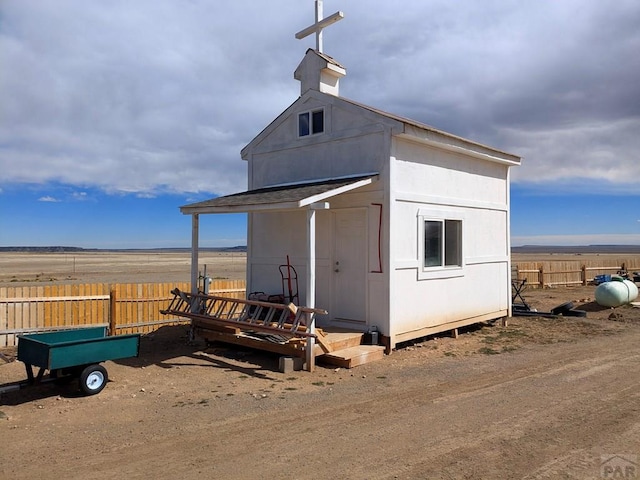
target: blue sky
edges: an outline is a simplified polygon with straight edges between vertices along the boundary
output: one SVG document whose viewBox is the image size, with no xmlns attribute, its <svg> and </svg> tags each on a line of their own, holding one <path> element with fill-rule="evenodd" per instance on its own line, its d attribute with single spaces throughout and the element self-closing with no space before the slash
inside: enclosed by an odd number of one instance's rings
<svg viewBox="0 0 640 480">
<path fill-rule="evenodd" d="M 107 194 L 95 188 L 79 189 L 73 186 L 55 185 L 49 184 L 45 187 L 18 185 L 3 192 L 0 214 L 0 246 L 74 246 L 86 248 L 162 248 L 187 247 L 191 245 L 191 217 L 180 214 L 178 206 L 191 202 L 192 198 L 178 194 L 168 194 L 148 197 L 132 194 Z M 201 245 L 213 247 L 246 245 L 246 217 L 241 215 L 228 215 L 203 216 L 200 223 Z M 13 206 L 19 206 L 19 213 L 13 211 Z M 19 222 L 13 223 L 19 217 Z"/>
<path fill-rule="evenodd" d="M 314 39 L 296 40 L 293 35 L 313 21 L 313 0 L 238 0 L 230 2 L 155 0 L 88 2 L 81 0 L 2 0 L 0 10 L 0 245 L 64 245 L 94 248 L 189 247 L 190 218 L 179 214 L 178 206 L 246 189 L 246 163 L 240 159 L 240 149 L 299 96 L 299 87 L 292 74 Z M 540 0 L 532 3 L 512 0 L 407 0 L 401 4 L 363 0 L 324 0 L 325 15 L 343 9 L 346 18 L 325 31 L 324 50 L 347 68 L 340 95 L 524 157 L 522 167 L 512 169 L 512 243 L 570 245 L 601 243 L 640 244 L 640 36 L 640 4 L 635 0 L 604 2 L 577 0 Z M 203 217 L 200 243 L 205 246 L 233 246 L 245 243 L 244 215 Z"/>
</svg>

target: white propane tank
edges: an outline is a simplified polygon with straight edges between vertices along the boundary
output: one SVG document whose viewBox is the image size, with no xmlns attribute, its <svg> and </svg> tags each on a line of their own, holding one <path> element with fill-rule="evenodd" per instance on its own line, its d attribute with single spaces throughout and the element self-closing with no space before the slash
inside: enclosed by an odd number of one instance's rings
<svg viewBox="0 0 640 480">
<path fill-rule="evenodd" d="M 602 306 L 609 307 L 617 307 L 631 302 L 638 297 L 638 289 L 634 282 L 624 279 L 612 277 L 612 281 L 606 282 L 599 285 L 595 291 L 595 298 L 597 303 Z"/>
</svg>

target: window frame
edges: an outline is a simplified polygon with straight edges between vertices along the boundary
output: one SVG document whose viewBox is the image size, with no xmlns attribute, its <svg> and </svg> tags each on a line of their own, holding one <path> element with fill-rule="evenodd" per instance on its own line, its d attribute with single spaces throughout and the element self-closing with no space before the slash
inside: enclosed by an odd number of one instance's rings
<svg viewBox="0 0 640 480">
<path fill-rule="evenodd" d="M 316 108 L 299 112 L 297 116 L 297 134 L 298 138 L 305 138 L 323 134 L 326 130 L 325 107 L 319 107 L 321 108 Z M 316 126 L 317 121 L 313 117 L 318 114 L 321 113 L 321 129 L 317 131 Z M 302 133 L 302 129 L 301 120 L 305 115 L 307 119 L 306 133 Z"/>
<path fill-rule="evenodd" d="M 418 279 L 444 278 L 455 277 L 464 275 L 465 258 L 464 254 L 465 248 L 465 225 L 464 216 L 458 212 L 443 212 L 421 211 L 417 215 L 418 225 Z M 439 224 L 439 245 L 440 251 L 437 256 L 439 261 L 437 264 L 427 265 L 427 247 L 426 245 L 429 225 L 433 226 L 435 224 Z M 455 222 L 456 227 L 455 232 L 457 238 L 456 243 L 456 260 L 455 264 L 447 264 L 447 222 Z"/>
</svg>

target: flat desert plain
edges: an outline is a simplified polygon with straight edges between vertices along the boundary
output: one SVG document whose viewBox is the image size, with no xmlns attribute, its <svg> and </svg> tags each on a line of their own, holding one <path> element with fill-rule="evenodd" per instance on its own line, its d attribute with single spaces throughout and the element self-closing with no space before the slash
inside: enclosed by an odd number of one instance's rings
<svg viewBox="0 0 640 480">
<path fill-rule="evenodd" d="M 456 339 L 442 334 L 406 344 L 379 361 L 348 370 L 321 365 L 313 372 L 279 373 L 277 356 L 216 343 L 188 342 L 185 327 L 166 327 L 142 338 L 140 358 L 105 363 L 111 381 L 98 396 L 80 397 L 76 385 L 42 385 L 0 394 L 0 478 L 131 479 L 329 479 L 568 479 L 639 478 L 640 444 L 640 310 L 629 305 L 613 309 L 600 308 L 593 300 L 594 286 L 523 291 L 527 301 L 541 312 L 568 300 L 587 311 L 587 317 L 520 317 L 509 319 L 508 326 L 483 324 L 464 329 Z M 75 272 L 50 270 L 15 271 L 24 280 L 38 273 L 76 277 L 78 281 L 99 277 L 101 271 L 120 282 L 156 276 L 125 257 L 137 272 L 131 277 L 120 277 L 122 266 L 77 263 Z M 24 366 L 15 360 L 15 351 L 3 350 L 0 359 L 0 385 L 25 379 Z M 146 256 L 148 271 L 158 262 L 166 279 L 172 270 L 188 279 L 187 255 L 165 264 Z"/>
<path fill-rule="evenodd" d="M 33 253 L 11 252 L 0 253 L 0 286 L 22 286 L 73 283 L 149 283 L 190 282 L 191 254 L 186 252 L 168 253 L 134 251 L 136 252 L 84 252 L 62 253 Z M 208 277 L 234 280 L 245 279 L 246 261 L 246 254 L 241 252 L 200 252 L 199 257 L 199 271 L 204 272 L 205 266 Z"/>
</svg>

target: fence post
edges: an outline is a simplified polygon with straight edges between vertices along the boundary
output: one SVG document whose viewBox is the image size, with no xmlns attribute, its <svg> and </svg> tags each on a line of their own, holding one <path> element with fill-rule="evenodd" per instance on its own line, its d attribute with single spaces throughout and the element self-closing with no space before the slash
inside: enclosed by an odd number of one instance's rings
<svg viewBox="0 0 640 480">
<path fill-rule="evenodd" d="M 540 287 L 542 290 L 545 286 L 544 279 L 544 267 L 541 263 L 541 265 L 539 265 L 539 281 Z"/>
<path fill-rule="evenodd" d="M 109 319 L 109 336 L 116 335 L 116 327 L 117 323 L 116 314 L 116 302 L 117 298 L 115 289 L 110 289 L 110 296 Z"/>
<path fill-rule="evenodd" d="M 586 264 L 583 264 L 581 268 L 582 274 L 582 284 L 583 286 L 587 286 L 587 270 Z"/>
</svg>

